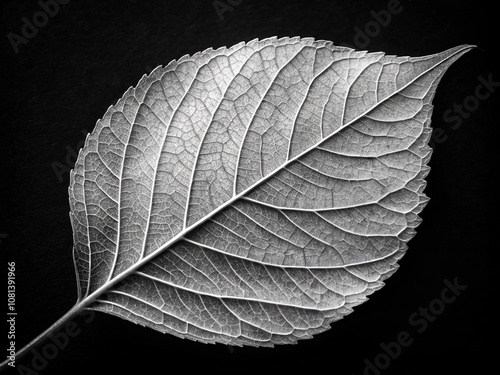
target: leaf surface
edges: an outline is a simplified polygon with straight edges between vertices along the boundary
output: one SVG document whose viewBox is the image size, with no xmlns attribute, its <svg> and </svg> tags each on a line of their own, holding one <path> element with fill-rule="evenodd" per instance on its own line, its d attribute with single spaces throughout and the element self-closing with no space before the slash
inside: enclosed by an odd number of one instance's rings
<svg viewBox="0 0 500 375">
<path fill-rule="evenodd" d="M 431 56 L 413 58 L 358 51 L 307 38 L 270 38 L 185 56 L 143 77 L 135 88 L 131 88 L 106 113 L 88 137 L 71 174 L 69 193 L 74 241 L 74 254 L 80 303 L 87 303 L 87 308 L 102 311 L 160 331 L 203 342 L 263 346 L 292 343 L 328 329 L 331 323 L 351 312 L 353 307 L 365 301 L 394 271 L 420 221 L 418 214 L 429 200 L 423 193 L 431 151 L 427 144 L 430 136 L 431 103 L 438 82 L 448 67 L 472 46 L 463 45 Z"/>
</svg>

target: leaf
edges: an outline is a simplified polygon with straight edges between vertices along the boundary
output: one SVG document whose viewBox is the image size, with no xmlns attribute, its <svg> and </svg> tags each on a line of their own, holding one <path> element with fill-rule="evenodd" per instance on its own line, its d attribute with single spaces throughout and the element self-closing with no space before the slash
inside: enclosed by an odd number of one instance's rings
<svg viewBox="0 0 500 375">
<path fill-rule="evenodd" d="M 460 46 L 438 54 L 419 58 L 397 57 L 356 51 L 324 41 L 295 38 L 272 38 L 182 57 L 142 78 L 136 88 L 130 88 L 115 106 L 110 107 L 87 140 L 71 175 L 69 191 L 79 294 L 78 303 L 85 302 L 86 308 L 106 312 L 154 329 L 203 342 L 263 346 L 291 343 L 325 330 L 376 291 L 394 271 L 421 219 L 417 216 L 428 200 L 423 193 L 431 150 L 427 145 L 430 135 L 431 102 L 436 86 L 447 68 L 472 46 Z"/>
<path fill-rule="evenodd" d="M 448 67 L 473 46 L 463 45 L 429 57 L 398 57 L 349 49 L 309 38 L 270 38 L 185 56 L 143 77 L 135 88 L 130 88 L 116 104 L 110 108 L 87 139 L 72 172 L 69 190 L 79 296 L 76 307 L 106 312 L 162 332 L 207 343 L 266 346 L 296 342 L 326 330 L 383 285 L 383 281 L 394 272 L 421 220 L 418 216 L 428 199 L 423 193 L 431 151 L 427 144 L 430 136 L 431 103 L 437 84 Z"/>
</svg>

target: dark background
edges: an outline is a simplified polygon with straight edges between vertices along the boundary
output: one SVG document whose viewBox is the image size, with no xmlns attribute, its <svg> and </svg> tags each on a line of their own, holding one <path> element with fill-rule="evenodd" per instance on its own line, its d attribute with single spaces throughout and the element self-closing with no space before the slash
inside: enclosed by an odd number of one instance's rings
<svg viewBox="0 0 500 375">
<path fill-rule="evenodd" d="M 394 341 L 401 331 L 408 331 L 414 341 L 380 374 L 443 374 L 477 372 L 496 365 L 497 321 L 497 254 L 498 192 L 494 179 L 498 169 L 498 91 L 479 103 L 478 109 L 462 115 L 459 124 L 444 120 L 444 113 L 474 95 L 482 77 L 500 81 L 498 69 L 498 13 L 485 1 L 476 0 L 472 2 L 400 1 L 403 9 L 367 41 L 355 42 L 355 35 L 374 19 L 373 12 L 387 9 L 388 1 L 279 1 L 221 0 L 232 8 L 219 16 L 212 1 L 72 1 L 60 8 L 16 54 L 6 35 L 11 32 L 22 36 L 23 17 L 30 19 L 42 8 L 34 1 L 3 1 L 1 7 L 1 37 L 2 71 L 0 127 L 1 186 L 0 205 L 0 274 L 7 276 L 7 261 L 16 261 L 17 309 L 16 343 L 18 350 L 66 312 L 76 300 L 76 286 L 71 254 L 72 240 L 67 192 L 70 173 L 55 174 L 53 163 L 71 169 L 76 152 L 97 121 L 122 94 L 156 66 L 210 47 L 230 46 L 238 42 L 273 36 L 313 37 L 372 51 L 384 51 L 389 54 L 417 56 L 438 52 L 466 42 L 480 47 L 466 54 L 450 68 L 440 83 L 434 101 L 433 127 L 442 129 L 431 160 L 426 193 L 432 199 L 422 214 L 423 220 L 398 271 L 387 281 L 387 285 L 330 330 L 298 345 L 263 349 L 205 345 L 168 336 L 98 312 L 91 323 L 76 319 L 81 331 L 41 374 L 107 373 L 116 374 L 132 370 L 171 374 L 178 371 L 225 372 L 293 370 L 337 374 L 363 374 L 365 358 L 372 362 L 382 350 L 379 344 Z M 421 334 L 409 322 L 409 316 L 440 296 L 445 279 L 468 286 Z M 1 352 L 5 353 L 7 328 L 4 324 L 5 334 L 0 332 Z"/>
</svg>

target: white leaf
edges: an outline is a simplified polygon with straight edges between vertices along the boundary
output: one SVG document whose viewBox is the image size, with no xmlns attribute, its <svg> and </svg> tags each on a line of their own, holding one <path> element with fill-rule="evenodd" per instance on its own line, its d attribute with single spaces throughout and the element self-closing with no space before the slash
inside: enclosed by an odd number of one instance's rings
<svg viewBox="0 0 500 375">
<path fill-rule="evenodd" d="M 79 286 L 78 307 L 106 312 L 154 329 L 203 342 L 264 346 L 291 343 L 325 330 L 376 291 L 394 271 L 420 221 L 418 214 L 428 201 L 423 192 L 428 171 L 431 103 L 437 84 L 448 67 L 472 46 L 463 45 L 435 55 L 417 58 L 388 56 L 335 46 L 330 42 L 296 38 L 272 38 L 184 56 L 142 78 L 135 88 L 130 88 L 115 106 L 110 107 L 87 140 L 71 175 L 69 192 L 74 239 L 74 256 Z"/>
</svg>

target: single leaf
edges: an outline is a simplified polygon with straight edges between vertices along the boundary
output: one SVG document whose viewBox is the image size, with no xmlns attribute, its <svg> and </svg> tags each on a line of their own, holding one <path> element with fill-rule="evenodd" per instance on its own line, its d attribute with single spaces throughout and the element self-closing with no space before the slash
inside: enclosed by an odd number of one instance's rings
<svg viewBox="0 0 500 375">
<path fill-rule="evenodd" d="M 73 310 L 90 309 L 109 313 L 162 332 L 207 343 L 266 346 L 292 343 L 328 329 L 331 323 L 350 313 L 353 307 L 365 301 L 395 271 L 420 220 L 418 214 L 429 200 L 423 193 L 431 151 L 428 145 L 433 94 L 446 69 L 473 46 L 465 45 L 425 57 L 399 57 L 359 51 L 308 38 L 271 38 L 189 55 L 154 70 L 110 108 L 89 136 L 72 172 L 69 190 L 79 297 Z"/>
<path fill-rule="evenodd" d="M 270 39 L 189 55 L 151 72 L 109 109 L 88 138 L 73 171 L 69 190 L 74 238 L 74 255 L 79 284 L 79 301 L 95 300 L 86 307 L 106 312 L 164 332 L 201 341 L 230 344 L 267 345 L 289 343 L 325 330 L 382 285 L 382 281 L 393 273 L 420 221 L 417 215 L 428 200 L 422 192 L 428 171 L 431 101 L 437 84 L 447 67 L 471 47 L 463 46 L 423 58 L 395 57 L 338 47 L 328 42 L 296 38 Z"/>
</svg>

